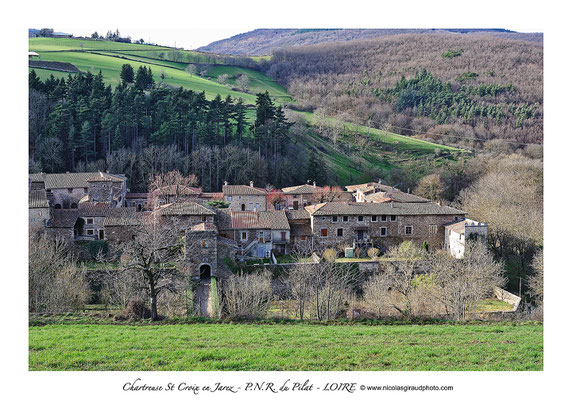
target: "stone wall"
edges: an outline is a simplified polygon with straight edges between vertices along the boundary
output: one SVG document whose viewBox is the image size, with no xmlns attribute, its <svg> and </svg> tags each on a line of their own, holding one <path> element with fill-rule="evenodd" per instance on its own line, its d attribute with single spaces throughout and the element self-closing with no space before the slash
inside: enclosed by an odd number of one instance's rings
<svg viewBox="0 0 572 400">
<path fill-rule="evenodd" d="M 497 299 L 508 303 L 512 305 L 513 307 L 512 312 L 516 311 L 521 301 L 521 297 L 515 295 L 499 287 L 494 286 L 496 287 L 493 288 L 493 293 Z"/>
<path fill-rule="evenodd" d="M 211 265 L 211 276 L 217 276 L 218 271 L 217 240 L 217 233 L 214 231 L 187 231 L 186 237 L 185 254 L 185 261 L 187 265 L 191 267 L 192 274 L 198 276 L 200 272 L 199 267 L 204 264 Z"/>
<path fill-rule="evenodd" d="M 255 207 L 257 211 L 267 211 L 266 195 L 233 195 L 231 196 L 224 196 L 224 201 L 229 202 L 229 208 L 233 211 L 255 211 Z M 242 209 L 242 205 L 244 205 L 244 210 Z"/>
<path fill-rule="evenodd" d="M 376 221 L 372 221 L 372 216 L 364 215 L 361 222 L 357 216 L 348 216 L 348 221 L 344 223 L 343 216 L 337 216 L 337 222 L 334 222 L 332 216 L 320 216 L 312 217 L 312 232 L 318 242 L 323 245 L 330 246 L 343 243 L 352 244 L 357 238 L 357 230 L 361 228 L 364 233 L 364 239 L 371 239 L 376 247 L 385 250 L 406 240 L 410 240 L 420 245 L 427 241 L 430 251 L 443 248 L 445 229 L 443 225 L 454 221 L 456 216 L 460 220 L 463 216 L 459 214 L 458 216 L 452 215 L 413 215 L 397 216 L 395 221 L 391 221 L 391 217 L 387 214 L 385 222 L 380 215 Z M 382 236 L 381 231 L 382 226 L 386 228 L 386 236 Z M 411 226 L 411 233 L 407 235 L 406 230 L 407 226 Z M 322 236 L 323 228 L 327 229 L 327 236 Z M 341 229 L 341 236 L 338 236 L 338 229 Z"/>
</svg>

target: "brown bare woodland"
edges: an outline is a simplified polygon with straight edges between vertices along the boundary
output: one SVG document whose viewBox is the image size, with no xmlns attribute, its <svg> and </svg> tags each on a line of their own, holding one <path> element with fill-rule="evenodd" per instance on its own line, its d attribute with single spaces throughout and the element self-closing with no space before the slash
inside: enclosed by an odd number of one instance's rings
<svg viewBox="0 0 572 400">
<path fill-rule="evenodd" d="M 450 82 L 454 91 L 462 84 L 458 80 L 467 72 L 478 74 L 469 82 L 472 86 L 496 84 L 501 85 L 513 84 L 516 92 L 486 99 L 492 104 L 501 102 L 509 97 L 511 102 L 517 104 L 538 104 L 537 115 L 534 119 L 526 120 L 522 127 L 514 127 L 514 121 L 506 121 L 500 124 L 467 124 L 460 121 L 451 121 L 447 125 L 465 136 L 473 136 L 486 140 L 497 138 L 510 139 L 527 143 L 542 143 L 543 67 L 543 46 L 539 43 L 505 39 L 488 34 L 468 35 L 441 33 L 440 34 L 400 35 L 340 43 L 321 44 L 277 50 L 272 58 L 265 67 L 266 73 L 288 88 L 296 99 L 298 108 L 317 109 L 327 115 L 337 115 L 342 119 L 351 114 L 356 122 L 370 122 L 379 127 L 386 126 L 388 130 L 406 134 L 419 134 L 411 129 L 434 135 L 436 140 L 442 140 L 446 132 L 438 132 L 436 122 L 427 118 L 419 118 L 407 112 L 396 113 L 388 103 L 375 95 L 376 91 L 395 87 L 396 82 L 403 76 L 408 78 L 425 69 L 443 82 Z M 442 57 L 447 51 L 460 51 L 460 56 Z"/>
</svg>

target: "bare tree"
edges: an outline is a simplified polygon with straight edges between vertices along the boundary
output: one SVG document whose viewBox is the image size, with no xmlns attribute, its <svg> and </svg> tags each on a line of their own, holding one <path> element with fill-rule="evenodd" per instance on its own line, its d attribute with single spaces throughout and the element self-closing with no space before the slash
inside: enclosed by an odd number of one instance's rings
<svg viewBox="0 0 572 400">
<path fill-rule="evenodd" d="M 544 271 L 543 252 L 542 250 L 536 254 L 533 260 L 532 267 L 533 273 L 530 277 L 528 283 L 530 295 L 541 305 L 543 301 Z"/>
<path fill-rule="evenodd" d="M 313 198 L 315 203 L 329 202 L 340 201 L 343 191 L 341 187 L 337 186 L 329 186 L 325 186 L 314 191 Z"/>
<path fill-rule="evenodd" d="M 267 310 L 272 297 L 271 276 L 270 271 L 266 270 L 265 271 L 246 274 L 233 275 L 224 281 L 221 288 L 223 303 L 223 313 L 231 318 L 252 318 L 263 317 Z"/>
<path fill-rule="evenodd" d="M 467 312 L 475 309 L 479 301 L 491 293 L 494 286 L 502 286 L 507 282 L 503 275 L 503 268 L 502 264 L 494 260 L 492 255 L 488 252 L 483 242 L 470 240 L 466 244 L 464 259 L 456 259 L 443 252 L 434 254 L 430 259 L 432 280 L 437 288 L 437 299 L 444 307 L 447 314 L 458 320 L 464 319 Z"/>
<path fill-rule="evenodd" d="M 135 234 L 132 240 L 124 244 L 121 262 L 124 271 L 136 271 L 138 278 L 134 283 L 138 291 L 145 293 L 149 299 L 151 307 L 151 319 L 158 320 L 157 305 L 157 296 L 164 290 L 175 291 L 176 277 L 178 273 L 177 267 L 183 265 L 184 255 L 184 250 L 181 230 L 176 220 L 166 220 L 155 214 L 142 217 L 141 225 L 135 227 Z"/>
<path fill-rule="evenodd" d="M 441 199 L 443 197 L 445 189 L 445 184 L 443 180 L 439 174 L 431 174 L 422 178 L 419 182 L 415 190 L 415 194 L 433 201 Z"/>
<path fill-rule="evenodd" d="M 82 308 L 87 301 L 90 293 L 85 275 L 85 269 L 79 268 L 66 240 L 59 237 L 51 238 L 45 235 L 32 235 L 29 239 L 29 312 L 42 312 L 57 313 L 77 310 Z"/>
<path fill-rule="evenodd" d="M 248 76 L 244 74 L 241 75 L 241 76 L 237 78 L 235 82 L 238 89 L 244 92 L 248 92 L 249 90 L 250 84 Z"/>
<path fill-rule="evenodd" d="M 217 81 L 219 84 L 226 85 L 228 82 L 228 74 L 222 74 L 217 77 Z"/>
<path fill-rule="evenodd" d="M 391 263 L 387 264 L 387 268 L 385 272 L 390 288 L 403 296 L 401 302 L 392 297 L 391 305 L 404 317 L 409 318 L 412 314 L 412 302 L 414 297 L 415 285 L 414 279 L 417 273 L 417 266 L 419 261 L 424 255 L 423 250 L 410 241 L 405 241 L 400 246 L 391 248 L 388 252 L 389 257 L 395 260 Z"/>
<path fill-rule="evenodd" d="M 149 191 L 151 194 L 149 202 L 154 206 L 157 206 L 160 200 L 164 203 L 174 203 L 181 202 L 188 193 L 190 187 L 198 187 L 198 178 L 194 175 L 183 176 L 178 169 L 164 173 L 157 174 L 149 186 Z"/>
<path fill-rule="evenodd" d="M 378 316 L 380 317 L 384 315 L 384 311 L 389 303 L 389 298 L 388 293 L 390 286 L 390 281 L 387 274 L 380 273 L 374 275 L 364 284 L 363 291 L 363 298 L 367 305 L 373 308 Z"/>
<path fill-rule="evenodd" d="M 192 76 L 192 75 L 196 75 L 197 71 L 197 67 L 193 64 L 188 64 L 185 70 L 188 74 Z"/>
</svg>

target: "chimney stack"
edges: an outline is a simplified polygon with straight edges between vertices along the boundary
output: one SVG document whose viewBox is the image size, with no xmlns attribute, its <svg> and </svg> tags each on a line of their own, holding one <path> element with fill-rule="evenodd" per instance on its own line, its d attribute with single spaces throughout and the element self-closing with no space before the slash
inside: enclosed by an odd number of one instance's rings
<svg viewBox="0 0 572 400">
<path fill-rule="evenodd" d="M 378 180 L 378 184 L 382 184 L 382 180 L 380 177 Z"/>
<path fill-rule="evenodd" d="M 410 193 L 410 189 L 408 186 L 407 193 L 409 194 Z"/>
<path fill-rule="evenodd" d="M 253 187 L 253 183 L 254 185 L 253 181 L 250 181 L 250 187 Z"/>
<path fill-rule="evenodd" d="M 224 181 L 224 186 L 228 185 L 228 182 L 226 181 Z"/>
<path fill-rule="evenodd" d="M 313 182 L 313 186 L 315 189 L 316 185 L 316 183 L 314 180 Z"/>
</svg>

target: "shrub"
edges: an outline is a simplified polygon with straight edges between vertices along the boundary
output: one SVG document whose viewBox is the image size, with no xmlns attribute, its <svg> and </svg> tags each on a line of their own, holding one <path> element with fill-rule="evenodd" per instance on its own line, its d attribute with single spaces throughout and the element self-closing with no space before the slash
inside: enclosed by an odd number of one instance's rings
<svg viewBox="0 0 572 400">
<path fill-rule="evenodd" d="M 380 250 L 372 246 L 367 252 L 368 256 L 372 259 L 376 259 L 379 254 Z"/>
<path fill-rule="evenodd" d="M 266 270 L 261 272 L 257 272 L 250 274 L 242 274 L 234 275 L 224 281 L 221 289 L 222 297 L 223 315 L 231 319 L 238 319 L 242 318 L 249 319 L 259 318 L 264 316 L 266 312 L 272 296 L 271 279 L 271 273 Z"/>
</svg>

